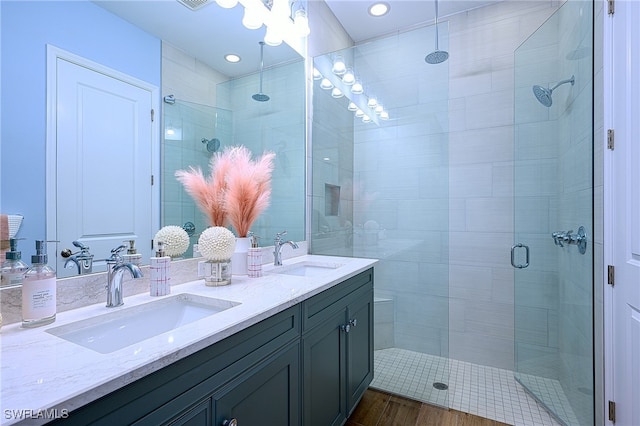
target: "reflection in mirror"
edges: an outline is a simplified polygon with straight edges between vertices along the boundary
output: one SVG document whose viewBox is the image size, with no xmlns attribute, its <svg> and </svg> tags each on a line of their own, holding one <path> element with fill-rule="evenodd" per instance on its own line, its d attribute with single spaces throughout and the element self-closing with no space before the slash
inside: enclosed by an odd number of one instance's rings
<svg viewBox="0 0 640 426">
<path fill-rule="evenodd" d="M 230 146 L 243 145 L 251 150 L 255 159 L 267 150 L 276 153 L 275 166 L 272 176 L 272 193 L 270 207 L 256 220 L 251 231 L 259 237 L 261 246 L 272 245 L 276 233 L 287 230 L 289 238 L 297 241 L 304 240 L 305 124 L 305 89 L 303 84 L 291 84 L 291 82 L 304 81 L 304 62 L 301 60 L 263 70 L 263 92 L 269 94 L 269 101 L 257 102 L 252 96 L 259 90 L 259 75 L 255 74 L 227 81 L 218 85 L 217 108 L 184 101 L 174 97 L 174 103 L 164 102 L 164 120 L 162 216 L 163 225 L 195 226 L 190 242 L 197 243 L 198 236 L 208 225 L 205 215 L 197 208 L 194 202 L 174 176 L 176 170 L 187 170 L 189 166 L 200 167 L 207 175 L 209 160 L 212 155 Z M 191 256 L 191 249 L 185 256 Z"/>
<path fill-rule="evenodd" d="M 188 105 L 196 116 L 210 114 L 206 125 L 192 123 L 188 113 L 179 117 L 193 135 L 192 146 L 206 160 L 211 151 L 230 145 L 245 144 L 257 155 L 268 149 L 277 153 L 271 207 L 256 221 L 254 232 L 262 237 L 261 245 L 271 245 L 275 233 L 286 229 L 295 240 L 304 240 L 304 68 L 296 53 L 286 45 L 265 48 L 264 90 L 272 99 L 268 102 L 258 103 L 250 99 L 259 87 L 259 57 L 258 42 L 264 35 L 264 30 L 252 32 L 241 26 L 242 8 L 222 10 L 214 2 L 197 11 L 192 11 L 174 1 L 143 1 L 95 2 L 83 1 L 0 2 L 2 49 L 2 104 L 12 106 L 1 110 L 2 136 L 0 214 L 22 214 L 26 218 L 17 236 L 24 239 L 22 249 L 27 259 L 35 240 L 57 240 L 57 229 L 66 218 L 62 215 L 51 221 L 46 199 L 56 202 L 55 187 L 50 195 L 45 188 L 57 180 L 55 168 L 47 151 L 47 118 L 52 109 L 47 109 L 46 84 L 47 79 L 46 46 L 51 45 L 147 83 L 159 92 L 152 105 L 156 117 L 171 116 L 168 109 Z M 160 170 L 172 155 L 187 156 L 175 142 L 165 150 L 164 123 L 156 118 L 152 137 L 153 149 L 152 155 L 153 172 L 162 174 L 153 187 L 154 195 L 147 215 L 151 236 L 163 225 L 193 222 L 196 236 L 203 229 L 202 216 L 193 205 L 178 205 L 175 200 L 186 201 L 187 194 L 171 193 L 171 186 L 182 191 L 173 179 L 165 179 L 175 171 Z M 228 64 L 216 68 L 214 54 L 232 48 L 242 57 L 242 72 L 233 71 Z M 83 235 L 75 235 L 68 240 L 48 244 L 49 261 L 53 266 L 65 248 L 76 251 L 72 241 L 87 242 Z M 216 88 L 211 87 L 211 79 L 188 79 L 183 73 L 174 71 L 205 67 L 218 75 Z M 163 54 L 166 45 L 182 51 L 180 59 L 173 57 L 174 75 L 167 76 Z M 111 181 L 115 186 L 126 185 L 117 170 L 109 176 L 93 171 L 90 183 Z M 104 270 L 96 261 L 108 257 L 108 252 L 89 244 L 94 257 L 93 272 Z M 143 255 L 142 263 L 147 264 L 151 251 L 149 242 L 138 239 L 136 246 Z M 185 38 L 192 46 L 201 45 L 216 51 L 207 55 L 203 49 L 189 49 L 182 47 Z M 160 102 L 163 96 L 173 94 L 177 100 L 175 106 Z M 59 277 L 75 269 L 57 268 Z M 201 99 L 198 94 L 213 93 L 213 99 Z M 104 206 L 107 213 L 118 212 L 114 206 Z M 222 127 L 216 113 L 229 121 Z M 149 176 L 135 176 L 148 183 Z M 178 210 L 170 212 L 169 202 Z M 210 32 L 223 31 L 222 35 Z"/>
</svg>

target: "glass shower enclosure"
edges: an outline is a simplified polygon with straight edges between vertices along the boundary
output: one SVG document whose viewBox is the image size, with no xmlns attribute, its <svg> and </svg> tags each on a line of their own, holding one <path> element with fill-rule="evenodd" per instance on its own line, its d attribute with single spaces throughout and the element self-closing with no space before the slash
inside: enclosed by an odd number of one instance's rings
<svg viewBox="0 0 640 426">
<path fill-rule="evenodd" d="M 373 387 L 419 400 L 445 406 L 449 404 L 449 268 L 449 171 L 449 63 L 429 64 L 425 62 L 425 40 L 435 40 L 435 28 L 430 26 L 401 33 L 351 48 L 314 58 L 313 116 L 311 153 L 312 171 L 311 252 L 315 254 L 362 257 L 379 259 L 375 272 L 374 306 L 375 316 L 375 370 Z M 440 50 L 448 48 L 448 22 L 439 24 Z M 345 64 L 345 73 L 336 72 L 333 65 L 341 59 Z M 356 82 L 362 84 L 362 94 L 356 84 L 349 84 L 348 72 L 353 72 Z"/>
<path fill-rule="evenodd" d="M 593 294 L 593 97 L 592 56 L 593 4 L 588 1 L 568 1 L 518 48 L 515 54 L 514 210 L 515 244 L 512 249 L 512 263 L 515 268 L 514 308 L 515 324 L 515 378 L 564 425 L 594 424 Z"/>
</svg>

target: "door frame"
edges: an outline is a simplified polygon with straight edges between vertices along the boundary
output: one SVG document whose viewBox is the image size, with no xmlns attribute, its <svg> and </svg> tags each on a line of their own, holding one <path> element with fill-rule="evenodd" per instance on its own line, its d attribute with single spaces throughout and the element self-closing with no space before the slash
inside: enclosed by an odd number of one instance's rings
<svg viewBox="0 0 640 426">
<path fill-rule="evenodd" d="M 46 128 L 45 145 L 46 149 L 45 192 L 45 201 L 47 253 L 55 253 L 57 249 L 55 241 L 57 237 L 56 225 L 57 221 L 56 198 L 57 176 L 56 154 L 57 148 L 57 131 L 56 127 L 57 115 L 57 60 L 61 59 L 140 88 L 150 92 L 152 107 L 156 114 L 152 123 L 151 136 L 152 140 L 151 149 L 151 170 L 156 182 L 151 189 L 151 221 L 152 229 L 159 229 L 160 221 L 160 138 L 160 89 L 154 85 L 124 73 L 52 45 L 46 44 Z"/>
</svg>

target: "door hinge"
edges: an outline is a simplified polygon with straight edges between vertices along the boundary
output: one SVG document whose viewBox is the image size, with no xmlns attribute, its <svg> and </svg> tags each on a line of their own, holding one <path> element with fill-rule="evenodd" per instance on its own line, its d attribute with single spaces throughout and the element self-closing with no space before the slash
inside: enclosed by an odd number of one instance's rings
<svg viewBox="0 0 640 426">
<path fill-rule="evenodd" d="M 150 179 L 152 187 L 154 184 L 154 175 L 151 175 L 151 179 Z"/>
<path fill-rule="evenodd" d="M 615 0 L 608 0 L 608 13 L 609 15 L 613 15 L 615 12 Z"/>
<path fill-rule="evenodd" d="M 155 113 L 154 109 L 151 109 L 151 121 L 154 122 Z"/>
<path fill-rule="evenodd" d="M 608 265 L 607 268 L 607 281 L 609 285 L 614 286 L 615 284 L 615 267 L 612 265 Z"/>
<path fill-rule="evenodd" d="M 608 417 L 611 422 L 615 423 L 616 417 L 616 405 L 614 401 L 608 401 L 608 410 L 609 412 Z"/>
<path fill-rule="evenodd" d="M 607 148 L 611 150 L 614 150 L 614 144 L 615 140 L 614 130 L 612 129 L 608 129 L 607 132 Z"/>
</svg>

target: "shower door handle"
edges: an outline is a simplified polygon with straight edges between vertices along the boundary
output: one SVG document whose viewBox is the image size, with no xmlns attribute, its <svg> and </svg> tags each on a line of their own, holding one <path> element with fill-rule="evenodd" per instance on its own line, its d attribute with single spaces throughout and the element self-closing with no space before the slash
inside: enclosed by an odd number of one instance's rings
<svg viewBox="0 0 640 426">
<path fill-rule="evenodd" d="M 528 246 L 521 243 L 520 243 L 513 245 L 511 248 L 511 264 L 514 268 L 521 269 L 525 268 L 529 266 L 529 248 Z M 515 264 L 515 249 L 518 248 L 524 248 L 525 250 L 525 263 L 523 264 Z"/>
</svg>

